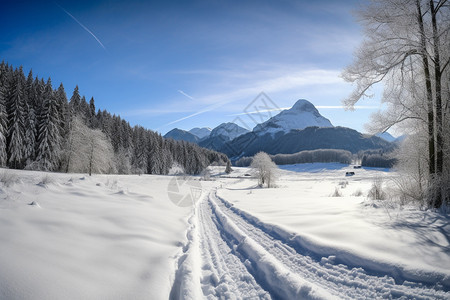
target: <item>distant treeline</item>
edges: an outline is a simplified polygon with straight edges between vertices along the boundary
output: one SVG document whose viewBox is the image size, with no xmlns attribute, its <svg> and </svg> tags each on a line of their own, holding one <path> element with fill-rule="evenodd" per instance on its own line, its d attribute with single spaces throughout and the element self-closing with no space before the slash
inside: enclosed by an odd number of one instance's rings
<svg viewBox="0 0 450 300">
<path fill-rule="evenodd" d="M 350 164 L 352 161 L 352 153 L 348 151 L 344 150 L 334 149 L 319 149 L 315 150 L 311 150 L 301 151 L 296 153 L 290 154 L 283 154 L 269 155 L 276 165 L 282 165 L 291 164 L 312 163 L 316 163 L 320 162 L 323 163 L 334 162 L 346 164 Z M 252 161 L 253 157 L 243 157 L 235 162 L 235 165 L 239 167 L 245 167 L 250 165 Z"/>
<path fill-rule="evenodd" d="M 139 126 L 131 127 L 129 123 L 119 116 L 112 115 L 105 110 L 96 110 L 93 97 L 88 102 L 84 96 L 80 96 L 78 86 L 74 90 L 69 101 L 62 83 L 54 90 L 50 78 L 46 81 L 34 77 L 31 70 L 26 78 L 22 66 L 15 69 L 3 61 L 0 65 L 0 166 L 18 169 L 31 169 L 49 171 L 80 172 L 119 173 L 125 174 L 132 173 L 167 174 L 175 162 L 182 166 L 187 174 L 198 174 L 207 166 L 214 162 L 225 165 L 228 159 L 224 154 L 199 147 L 195 144 L 163 138 L 160 134 Z"/>
<path fill-rule="evenodd" d="M 368 150 L 358 153 L 358 156 L 361 157 L 361 165 L 365 167 L 387 168 L 391 168 L 396 164 L 397 160 L 390 155 L 390 153 L 386 153 L 382 150 Z"/>
</svg>

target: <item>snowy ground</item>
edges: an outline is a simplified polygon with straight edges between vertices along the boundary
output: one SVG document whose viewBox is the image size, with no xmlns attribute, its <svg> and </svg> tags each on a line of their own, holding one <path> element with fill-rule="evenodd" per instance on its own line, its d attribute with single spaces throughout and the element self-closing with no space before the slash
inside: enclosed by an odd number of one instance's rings
<svg viewBox="0 0 450 300">
<path fill-rule="evenodd" d="M 172 285 L 178 257 L 181 253 L 181 246 L 186 242 L 187 220 L 193 209 L 175 206 L 168 198 L 167 188 L 170 178 L 163 176 L 88 176 L 80 174 L 56 174 L 7 170 L 7 176 L 16 178 L 11 186 L 0 185 L 0 299 L 167 299 Z M 46 184 L 39 184 L 43 180 L 51 181 Z M 34 200 L 38 205 L 29 205 Z M 0 177 L 5 172 L 0 169 Z"/>
<path fill-rule="evenodd" d="M 386 203 L 367 201 L 365 197 L 375 177 L 383 177 L 386 184 L 398 174 L 381 170 L 352 169 L 348 166 L 336 164 L 306 164 L 283 167 L 277 189 L 259 189 L 248 168 L 237 168 L 229 175 L 222 174 L 224 167 L 212 167 L 212 181 L 187 181 L 179 176 L 180 195 L 194 191 L 199 198 L 193 208 L 184 197 L 175 199 L 170 196 L 175 176 L 95 176 L 50 174 L 50 184 L 38 184 L 46 178 L 46 173 L 7 171 L 16 174 L 17 182 L 7 186 L 0 184 L 0 299 L 199 299 L 203 298 L 318 299 L 370 299 L 383 298 L 450 299 L 450 226 L 447 218 L 432 212 L 419 212 L 414 209 L 391 209 Z M 345 177 L 345 171 L 355 171 L 355 176 Z M 343 197 L 331 197 L 337 188 Z M 38 205 L 27 205 L 36 200 Z"/>
</svg>

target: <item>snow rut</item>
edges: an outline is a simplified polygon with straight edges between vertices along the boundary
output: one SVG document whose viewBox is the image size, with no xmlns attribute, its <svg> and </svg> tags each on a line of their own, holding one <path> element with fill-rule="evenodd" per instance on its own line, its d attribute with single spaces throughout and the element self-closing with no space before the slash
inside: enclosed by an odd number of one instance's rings
<svg viewBox="0 0 450 300">
<path fill-rule="evenodd" d="M 233 299 L 236 298 L 270 299 L 270 295 L 258 284 L 238 257 L 233 253 L 234 251 L 221 236 L 221 233 L 215 223 L 217 222 L 212 213 L 211 209 L 206 201 L 202 201 L 199 206 L 199 231 L 201 243 L 202 269 L 202 275 L 201 282 L 203 294 L 209 298 Z"/>
<path fill-rule="evenodd" d="M 353 268 L 340 264 L 335 264 L 333 256 L 316 261 L 311 257 L 298 252 L 289 245 L 289 241 L 278 239 L 276 234 L 272 234 L 249 221 L 246 217 L 224 200 L 217 197 L 216 192 L 211 192 L 208 200 L 209 209 L 204 202 L 200 210 L 203 215 L 201 220 L 205 221 L 218 219 L 215 230 L 219 231 L 229 244 L 234 244 L 233 249 L 256 280 L 274 296 L 285 299 L 330 299 L 334 298 L 347 299 L 390 299 L 394 298 L 413 299 L 449 299 L 450 293 L 445 292 L 406 281 L 400 285 L 395 283 L 394 279 L 388 276 L 381 277 L 369 275 L 361 268 Z M 213 214 L 208 218 L 210 210 Z M 210 228 L 211 224 L 203 226 Z M 220 250 L 223 245 L 217 245 Z"/>
</svg>

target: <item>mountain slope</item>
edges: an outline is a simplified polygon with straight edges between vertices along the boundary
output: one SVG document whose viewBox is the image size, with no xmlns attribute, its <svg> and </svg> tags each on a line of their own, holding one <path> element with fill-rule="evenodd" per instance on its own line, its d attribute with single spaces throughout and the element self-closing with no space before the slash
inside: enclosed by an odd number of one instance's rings
<svg viewBox="0 0 450 300">
<path fill-rule="evenodd" d="M 280 153 L 289 154 L 298 152 L 304 150 L 327 149 L 341 149 L 356 153 L 361 150 L 374 149 L 389 149 L 393 147 L 392 144 L 376 136 L 366 136 L 355 130 L 343 127 L 327 127 L 323 128 L 317 127 L 308 127 L 302 130 L 292 130 L 286 134 L 280 131 L 274 134 L 268 133 L 261 135 L 252 132 L 241 136 L 225 144 L 218 150 L 226 154 L 230 157 L 235 158 L 242 156 L 251 156 L 262 150 L 270 154 L 276 154 Z"/>
<path fill-rule="evenodd" d="M 210 136 L 200 141 L 199 144 L 202 147 L 213 149 L 220 149 L 228 142 L 240 136 L 249 132 L 247 129 L 241 127 L 234 123 L 228 122 L 230 123 L 223 123 L 218 126 L 212 130 Z"/>
<path fill-rule="evenodd" d="M 253 131 L 259 135 L 263 135 L 267 133 L 274 134 L 281 131 L 282 132 L 287 133 L 291 130 L 296 129 L 302 129 L 313 126 L 322 127 L 333 127 L 330 121 L 321 115 L 312 103 L 303 99 L 301 99 L 296 102 L 292 108 L 283 111 L 266 121 L 256 126 Z"/>
<path fill-rule="evenodd" d="M 230 122 L 226 123 L 223 123 L 213 129 L 210 134 L 210 137 L 216 137 L 221 136 L 226 139 L 231 140 L 232 140 L 237 137 L 250 131 L 246 129 L 237 125 L 237 124 Z"/>
<path fill-rule="evenodd" d="M 190 133 L 196 136 L 200 139 L 201 139 L 205 138 L 209 136 L 211 132 L 211 129 L 207 127 L 201 127 L 203 128 L 195 127 L 188 131 Z"/>
<path fill-rule="evenodd" d="M 164 135 L 164 138 L 170 138 L 174 140 L 181 140 L 194 143 L 198 143 L 199 139 L 197 136 L 187 131 L 176 128 L 173 129 Z"/>
</svg>

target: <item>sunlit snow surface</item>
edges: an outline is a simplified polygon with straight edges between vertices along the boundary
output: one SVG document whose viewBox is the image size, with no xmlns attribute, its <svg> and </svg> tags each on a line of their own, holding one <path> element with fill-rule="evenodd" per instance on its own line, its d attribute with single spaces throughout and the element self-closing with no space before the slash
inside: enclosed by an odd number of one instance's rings
<svg viewBox="0 0 450 300">
<path fill-rule="evenodd" d="M 174 275 L 176 260 L 186 239 L 186 220 L 192 209 L 176 207 L 168 198 L 167 188 L 170 177 L 158 176 L 108 176 L 76 174 L 72 175 L 8 170 L 9 174 L 17 176 L 18 182 L 9 187 L 1 186 L 0 195 L 0 299 L 161 299 L 168 298 Z M 50 178 L 51 183 L 39 184 L 45 177 Z M 27 205 L 33 201 L 39 205 Z"/>
<path fill-rule="evenodd" d="M 237 168 L 229 175 L 224 173 L 225 167 L 210 167 L 212 181 L 199 181 L 203 191 L 195 207 L 175 206 L 168 193 L 173 176 L 133 175 L 104 175 L 62 174 L 7 170 L 12 182 L 8 186 L 0 183 L 0 299 L 154 299 L 245 298 L 249 296 L 257 298 L 361 298 L 414 296 L 421 299 L 444 299 L 450 297 L 450 252 L 449 240 L 450 226 L 447 218 L 436 212 L 422 212 L 412 207 L 392 208 L 388 202 L 366 200 L 366 196 L 374 178 L 382 177 L 386 187 L 392 185 L 398 173 L 376 169 L 355 169 L 351 166 L 336 164 L 305 164 L 281 167 L 277 188 L 260 189 L 249 168 Z M 355 171 L 355 176 L 345 177 L 345 171 Z M 337 188 L 343 197 L 331 197 Z"/>
</svg>

